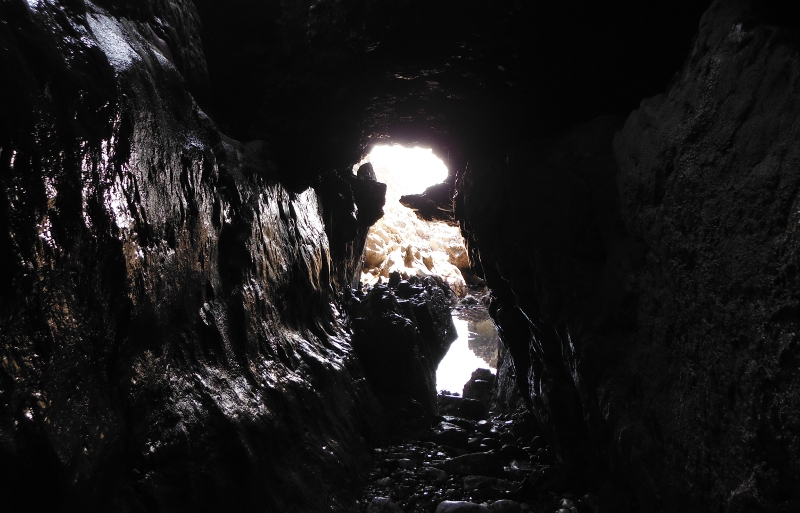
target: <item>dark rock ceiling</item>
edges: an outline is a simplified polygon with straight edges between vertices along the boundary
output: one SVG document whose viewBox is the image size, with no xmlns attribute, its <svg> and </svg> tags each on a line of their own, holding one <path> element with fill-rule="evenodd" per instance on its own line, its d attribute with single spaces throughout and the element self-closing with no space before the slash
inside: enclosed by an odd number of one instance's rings
<svg viewBox="0 0 800 513">
<path fill-rule="evenodd" d="M 367 2 L 357 0 L 268 2 L 252 0 L 221 2 L 196 0 L 202 23 L 202 38 L 209 67 L 210 93 L 201 83 L 191 85 L 201 104 L 230 136 L 245 140 L 266 139 L 281 167 L 296 178 L 310 176 L 322 168 L 347 167 L 373 142 L 386 138 L 399 142 L 428 144 L 457 167 L 480 152 L 501 154 L 529 137 L 555 133 L 601 114 L 627 114 L 643 98 L 663 91 L 686 57 L 707 1 L 670 3 L 610 2 L 429 1 Z"/>
</svg>

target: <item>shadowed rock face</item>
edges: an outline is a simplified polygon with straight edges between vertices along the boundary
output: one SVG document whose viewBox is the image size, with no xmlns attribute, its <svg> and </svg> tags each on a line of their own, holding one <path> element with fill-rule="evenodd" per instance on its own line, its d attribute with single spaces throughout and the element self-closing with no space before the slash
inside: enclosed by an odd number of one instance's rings
<svg viewBox="0 0 800 513">
<path fill-rule="evenodd" d="M 721 504 L 730 511 L 790 510 L 799 508 L 800 391 L 798 384 L 800 305 L 798 267 L 800 260 L 800 125 L 800 60 L 798 56 L 798 27 L 780 26 L 798 15 L 797 8 L 771 11 L 756 3 L 716 2 L 703 18 L 695 50 L 667 94 L 643 101 L 613 143 L 618 163 L 622 211 L 628 230 L 648 247 L 637 277 L 638 300 L 635 363 L 644 371 L 637 386 L 638 406 L 648 419 L 619 430 L 621 452 L 637 474 L 668 484 L 677 499 L 703 502 L 709 510 Z M 610 419 L 618 418 L 612 407 Z"/>
<path fill-rule="evenodd" d="M 436 414 L 436 369 L 451 343 L 458 337 L 450 312 L 450 307 L 454 294 L 446 283 L 439 284 L 431 277 L 421 278 L 413 277 L 408 281 L 375 286 L 365 295 L 359 293 L 348 301 L 348 311 L 353 320 L 353 346 L 365 369 L 365 374 L 378 398 L 389 412 L 397 417 L 396 423 L 421 417 L 429 419 Z"/>
<path fill-rule="evenodd" d="M 477 162 L 460 178 L 456 214 L 495 297 L 492 310 L 521 388 L 527 392 L 534 412 L 577 481 L 601 491 L 608 507 L 649 511 L 790 511 L 798 507 L 797 363 L 798 283 L 798 127 L 800 74 L 797 27 L 782 24 L 798 12 L 789 3 L 766 9 L 753 2 L 716 2 L 703 18 L 693 52 L 666 94 L 645 100 L 622 126 L 619 120 L 601 118 L 554 138 L 536 141 L 511 154 L 506 165 Z M 501 367 L 500 383 L 508 383 L 508 365 Z"/>
<path fill-rule="evenodd" d="M 0 469 L 3 504 L 35 510 L 80 509 L 130 511 L 316 511 L 349 508 L 377 407 L 364 382 L 333 304 L 335 276 L 346 259 L 332 263 L 318 198 L 313 189 L 290 193 L 280 185 L 260 143 L 242 144 L 221 135 L 186 92 L 182 69 L 204 70 L 202 54 L 191 54 L 193 38 L 169 43 L 190 54 L 168 56 L 146 28 L 160 22 L 169 35 L 196 20 L 191 3 L 171 4 L 174 16 L 161 17 L 154 2 L 151 12 L 121 13 L 78 2 L 60 6 L 7 2 L 0 7 L 3 81 L 0 194 L 2 289 L 0 296 Z"/>
</svg>

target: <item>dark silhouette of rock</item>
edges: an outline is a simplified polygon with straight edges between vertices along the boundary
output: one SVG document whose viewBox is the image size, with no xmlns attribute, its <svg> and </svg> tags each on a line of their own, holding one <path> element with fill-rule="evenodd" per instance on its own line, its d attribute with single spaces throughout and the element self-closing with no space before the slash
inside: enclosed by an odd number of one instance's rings
<svg viewBox="0 0 800 513">
<path fill-rule="evenodd" d="M 429 221 L 440 221 L 455 225 L 456 221 L 453 215 L 452 188 L 452 184 L 445 182 L 428 187 L 424 192 L 420 194 L 404 195 L 400 197 L 400 203 L 414 211 L 422 219 Z"/>
<path fill-rule="evenodd" d="M 438 399 L 440 412 L 445 415 L 456 415 L 473 420 L 481 420 L 486 418 L 488 414 L 488 406 L 482 402 L 472 399 L 455 396 L 439 394 Z"/>
<path fill-rule="evenodd" d="M 765 511 L 798 506 L 794 485 L 800 475 L 792 426 L 800 403 L 796 383 L 794 335 L 797 323 L 797 246 L 794 234 L 800 177 L 797 172 L 797 45 L 796 6 L 782 1 L 766 7 L 754 1 L 716 1 L 704 16 L 693 51 L 666 93 L 644 101 L 622 126 L 617 118 L 600 118 L 553 138 L 535 140 L 508 153 L 507 159 L 473 163 L 457 184 L 456 215 L 495 298 L 491 310 L 513 367 L 514 379 L 555 451 L 565 461 L 566 478 L 602 490 L 601 502 L 616 509 Z M 506 388 L 512 367 L 502 362 L 499 381 Z"/>
<path fill-rule="evenodd" d="M 379 284 L 369 291 L 364 301 L 356 304 L 356 309 L 348 312 L 353 319 L 353 345 L 364 369 L 367 378 L 383 403 L 389 410 L 396 410 L 410 400 L 418 402 L 422 407 L 420 413 L 429 418 L 437 413 L 435 379 L 435 370 L 450 344 L 457 336 L 450 314 L 448 297 L 437 283 L 431 279 L 424 279 L 422 285 L 413 286 L 405 280 L 398 282 L 397 293 L 402 299 L 398 301 L 391 288 Z"/>
<path fill-rule="evenodd" d="M 498 455 L 490 452 L 478 452 L 455 457 L 447 460 L 441 464 L 441 468 L 448 473 L 467 475 L 492 476 L 498 476 L 502 475 L 503 469 L 502 463 Z"/>
<path fill-rule="evenodd" d="M 463 398 L 472 399 L 482 402 L 488 406 L 492 401 L 494 394 L 494 388 L 496 379 L 489 369 L 478 369 L 473 372 L 469 381 L 464 385 L 463 394 Z"/>
<path fill-rule="evenodd" d="M 201 88 L 206 64 L 199 43 L 197 15 L 191 2 L 101 2 L 104 7 L 82 2 L 9 2 L 0 4 L 0 68 L 4 69 L 0 97 L 0 259 L 3 268 L 0 301 L 0 439 L 0 492 L 7 511 L 226 511 L 346 509 L 357 490 L 351 478 L 367 464 L 367 440 L 378 440 L 378 405 L 367 386 L 334 306 L 340 282 L 351 283 L 344 256 L 332 261 L 318 195 L 311 189 L 291 192 L 278 183 L 269 148 L 259 142 L 244 144 L 223 136 L 186 91 Z M 358 198 L 347 198 L 349 212 Z"/>
</svg>

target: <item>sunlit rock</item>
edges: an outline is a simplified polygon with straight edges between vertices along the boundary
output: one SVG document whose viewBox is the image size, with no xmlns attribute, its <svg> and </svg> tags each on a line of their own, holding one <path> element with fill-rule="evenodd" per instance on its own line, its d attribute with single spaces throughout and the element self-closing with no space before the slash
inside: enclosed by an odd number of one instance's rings
<svg viewBox="0 0 800 513">
<path fill-rule="evenodd" d="M 390 272 L 398 272 L 404 280 L 410 277 L 439 276 L 462 298 L 467 292 L 466 284 L 459 268 L 469 268 L 469 260 L 459 228 L 440 221 L 426 221 L 418 218 L 414 211 L 400 204 L 399 200 L 402 195 L 421 190 L 433 180 L 443 180 L 447 175 L 443 164 L 428 151 L 414 149 L 422 154 L 401 147 L 399 152 L 388 152 L 386 147 L 377 147 L 369 157 L 377 180 L 387 184 L 386 201 L 383 217 L 369 230 L 365 250 L 365 261 L 361 276 L 363 284 L 372 285 L 388 280 Z M 419 173 L 421 166 L 429 166 L 432 158 L 434 166 L 426 172 Z"/>
</svg>

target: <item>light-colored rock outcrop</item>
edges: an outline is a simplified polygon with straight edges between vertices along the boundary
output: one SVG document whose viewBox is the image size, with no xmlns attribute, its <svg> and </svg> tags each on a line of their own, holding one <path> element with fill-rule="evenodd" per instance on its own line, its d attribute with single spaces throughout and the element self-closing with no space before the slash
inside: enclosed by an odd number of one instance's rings
<svg viewBox="0 0 800 513">
<path fill-rule="evenodd" d="M 410 276 L 440 276 L 461 298 L 467 293 L 466 285 L 459 268 L 469 268 L 467 253 L 459 228 L 437 221 L 425 221 L 418 218 L 414 212 L 399 203 L 400 196 L 406 193 L 397 182 L 390 169 L 377 163 L 373 163 L 376 176 L 379 181 L 387 184 L 386 204 L 384 208 L 385 215 L 370 229 L 367 239 L 365 251 L 365 262 L 362 272 L 362 283 L 370 285 L 387 280 L 391 272 L 399 272 L 404 279 Z"/>
</svg>

